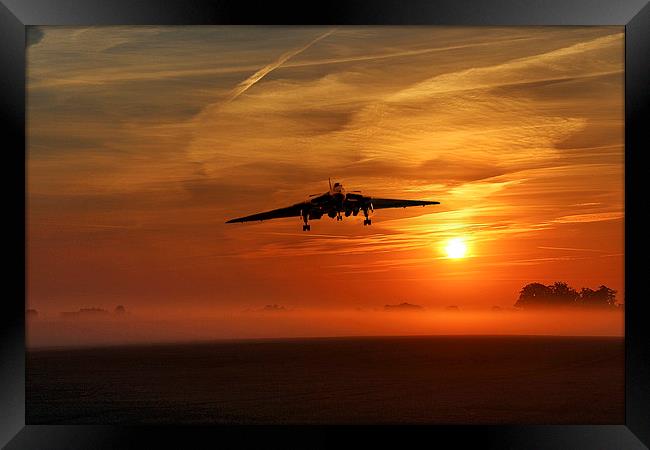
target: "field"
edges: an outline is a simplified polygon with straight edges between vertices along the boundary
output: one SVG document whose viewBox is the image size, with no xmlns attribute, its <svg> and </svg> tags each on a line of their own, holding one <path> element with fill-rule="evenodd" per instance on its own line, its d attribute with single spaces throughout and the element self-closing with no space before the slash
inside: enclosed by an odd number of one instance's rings
<svg viewBox="0 0 650 450">
<path fill-rule="evenodd" d="M 329 423 L 380 424 L 403 423 L 438 424 L 611 424 L 624 422 L 624 342 L 622 338 L 592 337 L 435 336 L 412 337 L 335 338 L 240 341 L 27 351 L 26 424 L 163 424 L 172 423 L 203 424 L 312 424 Z"/>
</svg>

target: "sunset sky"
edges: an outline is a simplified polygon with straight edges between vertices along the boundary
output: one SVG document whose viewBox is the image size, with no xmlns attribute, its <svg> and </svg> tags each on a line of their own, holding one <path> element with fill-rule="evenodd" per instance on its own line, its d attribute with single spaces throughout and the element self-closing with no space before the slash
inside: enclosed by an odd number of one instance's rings
<svg viewBox="0 0 650 450">
<path fill-rule="evenodd" d="M 624 132 L 624 31 L 622 27 L 293 27 L 44 27 L 29 29 L 27 104 L 28 306 L 52 315 L 85 307 L 114 308 L 118 303 L 137 314 L 184 314 L 250 310 L 277 303 L 291 310 L 367 310 L 406 301 L 433 310 L 456 304 L 462 309 L 511 308 L 525 283 L 565 281 L 577 289 L 605 284 L 618 291 L 617 299 L 623 302 Z M 307 195 L 326 191 L 328 178 L 371 196 L 440 201 L 433 207 L 375 211 L 371 227 L 364 227 L 362 215 L 337 222 L 327 218 L 312 222 L 311 232 L 302 233 L 300 218 L 248 224 L 224 224 L 227 219 L 301 202 Z M 464 258 L 449 258 L 445 249 L 450 239 L 462 239 L 468 248 Z"/>
</svg>

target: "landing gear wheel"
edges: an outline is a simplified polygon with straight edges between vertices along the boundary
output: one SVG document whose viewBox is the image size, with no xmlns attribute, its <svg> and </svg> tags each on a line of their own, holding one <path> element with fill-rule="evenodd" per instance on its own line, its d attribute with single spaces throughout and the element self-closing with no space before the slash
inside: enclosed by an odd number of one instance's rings
<svg viewBox="0 0 650 450">
<path fill-rule="evenodd" d="M 308 224 L 304 225 L 303 226 L 303 231 L 310 231 L 310 225 Z"/>
<path fill-rule="evenodd" d="M 371 225 L 371 219 L 365 219 L 364 222 L 364 226 L 369 225 Z"/>
</svg>

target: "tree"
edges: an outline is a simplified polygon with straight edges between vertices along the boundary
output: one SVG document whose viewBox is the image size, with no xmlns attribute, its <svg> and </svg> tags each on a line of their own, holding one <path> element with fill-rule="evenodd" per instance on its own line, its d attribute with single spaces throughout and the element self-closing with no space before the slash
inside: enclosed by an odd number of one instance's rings
<svg viewBox="0 0 650 450">
<path fill-rule="evenodd" d="M 598 299 L 602 301 L 608 306 L 616 306 L 616 301 L 615 299 L 617 291 L 609 288 L 602 284 L 596 292 Z"/>
<path fill-rule="evenodd" d="M 582 288 L 579 293 L 565 282 L 556 282 L 549 286 L 539 283 L 531 283 L 525 286 L 521 291 L 515 307 L 527 308 L 528 307 L 556 307 L 571 306 L 616 307 L 616 291 L 602 284 L 596 291 L 590 288 Z"/>
<path fill-rule="evenodd" d="M 550 288 L 552 292 L 552 296 L 553 304 L 558 305 L 570 305 L 574 304 L 579 297 L 579 295 L 577 291 L 569 286 L 566 282 L 555 282 Z"/>
<path fill-rule="evenodd" d="M 520 307 L 524 308 L 530 306 L 537 306 L 545 304 L 548 304 L 553 292 L 550 287 L 539 283 L 530 283 L 522 288 L 518 301 L 515 303 L 515 307 Z"/>
<path fill-rule="evenodd" d="M 611 289 L 604 285 L 602 285 L 596 290 L 588 288 L 583 288 L 580 293 L 579 303 L 584 306 L 595 307 L 616 307 L 616 290 Z"/>
</svg>

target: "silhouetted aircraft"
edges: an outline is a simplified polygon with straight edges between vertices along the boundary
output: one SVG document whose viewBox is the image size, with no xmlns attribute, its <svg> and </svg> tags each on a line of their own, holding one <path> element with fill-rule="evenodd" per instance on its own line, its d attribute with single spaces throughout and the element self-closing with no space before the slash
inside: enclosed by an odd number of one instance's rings
<svg viewBox="0 0 650 450">
<path fill-rule="evenodd" d="M 378 209 L 433 205 L 440 203 L 435 201 L 389 199 L 364 196 L 358 191 L 346 192 L 340 183 L 332 184 L 330 179 L 329 186 L 329 191 L 322 194 L 316 194 L 310 195 L 310 199 L 287 207 L 229 220 L 225 223 L 249 222 L 291 217 L 301 217 L 303 221 L 303 231 L 310 231 L 309 219 L 316 220 L 325 215 L 338 221 L 343 219 L 342 214 L 346 217 L 351 215 L 357 216 L 360 211 L 365 215 L 364 226 L 372 223 L 368 213 Z"/>
</svg>

